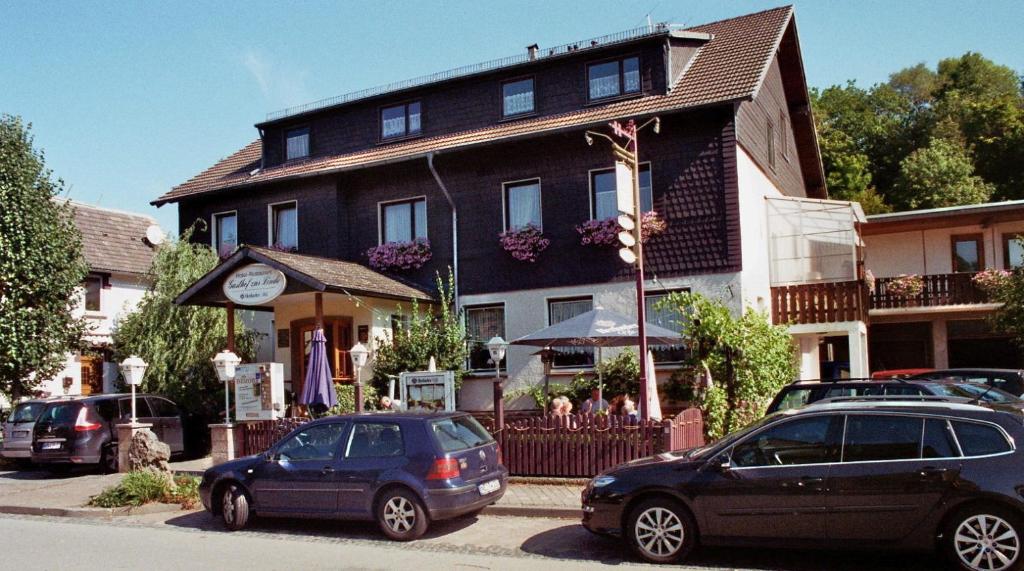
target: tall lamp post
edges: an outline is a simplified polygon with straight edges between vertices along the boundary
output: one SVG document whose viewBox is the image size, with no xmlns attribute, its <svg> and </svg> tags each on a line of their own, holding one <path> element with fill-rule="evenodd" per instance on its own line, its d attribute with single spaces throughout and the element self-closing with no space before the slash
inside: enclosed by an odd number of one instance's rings
<svg viewBox="0 0 1024 571">
<path fill-rule="evenodd" d="M 364 408 L 362 395 L 361 374 L 361 370 L 366 364 L 368 359 L 369 351 L 362 343 L 358 343 L 350 349 L 350 355 L 356 374 L 356 383 L 354 389 L 354 393 L 356 412 L 363 412 Z"/>
<path fill-rule="evenodd" d="M 500 365 L 505 356 L 508 344 L 501 336 L 494 336 L 486 344 L 491 358 L 495 365 L 496 371 L 496 375 L 493 387 L 493 393 L 495 421 L 495 432 L 503 429 L 504 423 L 503 385 L 500 375 Z"/>
<path fill-rule="evenodd" d="M 618 221 L 623 230 L 617 236 L 623 247 L 619 250 L 620 259 L 635 267 L 640 371 L 640 412 L 642 420 L 649 420 L 647 381 L 647 342 L 645 329 L 646 317 L 644 287 L 644 263 L 642 241 L 642 212 L 639 189 L 639 168 L 638 133 L 651 124 L 655 133 L 660 132 L 660 118 L 653 117 L 638 127 L 632 119 L 623 124 L 615 120 L 609 123 L 613 136 L 589 130 L 585 132 L 585 139 L 588 145 L 593 145 L 594 137 L 604 138 L 611 143 L 616 162 L 617 202 L 619 212 Z M 627 182 L 623 180 L 626 169 L 631 180 Z M 616 139 L 625 140 L 625 146 L 619 144 Z"/>
<path fill-rule="evenodd" d="M 219 380 L 224 383 L 225 391 L 225 424 L 231 424 L 229 401 L 229 382 L 235 378 L 236 370 L 236 366 L 242 361 L 232 350 L 226 349 L 217 354 L 212 360 L 216 370 Z"/>
<path fill-rule="evenodd" d="M 148 365 L 147 363 L 137 356 L 133 355 L 121 362 L 120 367 L 126 382 L 131 388 L 131 423 L 133 426 L 137 424 L 136 405 L 136 387 L 141 383 Z"/>
</svg>

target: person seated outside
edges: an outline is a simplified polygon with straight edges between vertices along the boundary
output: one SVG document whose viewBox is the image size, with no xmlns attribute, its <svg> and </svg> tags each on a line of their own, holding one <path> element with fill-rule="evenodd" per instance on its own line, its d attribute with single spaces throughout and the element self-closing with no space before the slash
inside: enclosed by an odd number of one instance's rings
<svg viewBox="0 0 1024 571">
<path fill-rule="evenodd" d="M 638 418 L 638 414 L 635 403 L 627 396 L 626 396 L 622 406 L 622 415 L 629 417 L 630 421 L 634 421 L 635 422 Z"/>
<path fill-rule="evenodd" d="M 563 406 L 562 402 L 564 397 L 556 397 L 551 401 L 550 414 L 553 416 L 563 416 Z"/>
<path fill-rule="evenodd" d="M 393 412 L 398 410 L 397 403 L 388 396 L 383 396 L 380 400 L 380 411 Z"/>
<path fill-rule="evenodd" d="M 609 403 L 601 397 L 601 390 L 595 387 L 591 392 L 591 397 L 583 402 L 580 409 L 581 414 L 596 414 L 603 411 L 608 413 Z"/>
</svg>

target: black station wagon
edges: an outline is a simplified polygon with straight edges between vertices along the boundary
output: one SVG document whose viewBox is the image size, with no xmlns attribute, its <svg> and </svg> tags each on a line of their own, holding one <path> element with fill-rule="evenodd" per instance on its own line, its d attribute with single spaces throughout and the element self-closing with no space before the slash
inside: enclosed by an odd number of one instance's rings
<svg viewBox="0 0 1024 571">
<path fill-rule="evenodd" d="M 431 521 L 475 513 L 501 498 L 507 486 L 507 471 L 501 464 L 497 443 L 473 417 L 463 413 L 418 414 L 410 413 L 369 413 L 328 417 L 298 427 L 263 454 L 238 459 L 207 469 L 199 488 L 204 508 L 221 519 L 229 530 L 242 529 L 254 513 L 262 516 L 331 518 L 376 521 L 382 532 L 391 539 L 405 541 L 421 537 Z"/>
<path fill-rule="evenodd" d="M 973 571 L 1020 570 L 1024 565 L 1024 457 L 1015 442 L 1024 438 L 1021 415 L 958 400 L 919 396 L 916 402 L 867 398 L 830 400 L 770 416 L 707 447 L 666 454 L 626 464 L 596 476 L 582 493 L 584 527 L 598 533 L 624 536 L 632 551 L 650 562 L 668 563 L 684 559 L 697 545 L 748 545 L 869 549 L 892 548 L 943 551 L 956 568 Z"/>
</svg>

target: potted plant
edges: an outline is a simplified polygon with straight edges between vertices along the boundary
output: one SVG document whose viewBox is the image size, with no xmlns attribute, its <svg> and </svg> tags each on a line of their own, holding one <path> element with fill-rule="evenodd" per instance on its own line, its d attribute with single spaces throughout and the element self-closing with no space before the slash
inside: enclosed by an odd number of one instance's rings
<svg viewBox="0 0 1024 571">
<path fill-rule="evenodd" d="M 886 285 L 886 292 L 897 297 L 906 298 L 912 298 L 921 294 L 924 288 L 924 282 L 920 275 L 913 274 L 901 274 L 901 275 L 889 281 Z"/>
<path fill-rule="evenodd" d="M 537 261 L 539 254 L 550 245 L 550 240 L 543 237 L 542 231 L 536 226 L 532 224 L 528 224 L 520 228 L 507 230 L 499 235 L 499 239 L 503 248 L 517 260 L 532 263 Z"/>
<path fill-rule="evenodd" d="M 366 253 L 369 259 L 370 268 L 381 271 L 397 271 L 418 269 L 428 262 L 432 257 L 430 242 L 425 238 L 418 238 L 412 241 L 389 242 L 369 249 Z"/>
<path fill-rule="evenodd" d="M 989 295 L 997 295 L 1001 290 L 1007 286 L 1012 275 L 1011 271 L 989 268 L 975 274 L 972 278 L 974 285 Z"/>
<path fill-rule="evenodd" d="M 580 235 L 580 245 L 591 245 L 600 247 L 617 245 L 617 234 L 624 229 L 618 223 L 616 218 L 608 218 L 601 220 L 588 220 L 576 226 L 576 230 Z M 641 239 L 645 244 L 651 238 L 661 234 L 667 229 L 667 223 L 655 211 L 644 212 L 641 218 Z"/>
</svg>

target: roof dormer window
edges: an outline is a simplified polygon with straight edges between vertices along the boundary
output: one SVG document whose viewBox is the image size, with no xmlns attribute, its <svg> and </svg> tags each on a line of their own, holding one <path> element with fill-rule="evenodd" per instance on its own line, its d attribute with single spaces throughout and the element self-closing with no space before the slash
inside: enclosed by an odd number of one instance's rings
<svg viewBox="0 0 1024 571">
<path fill-rule="evenodd" d="M 302 128 L 291 129 L 287 131 L 285 136 L 286 142 L 286 159 L 287 161 L 309 157 L 310 152 L 309 139 L 309 127 L 300 127 Z"/>
<path fill-rule="evenodd" d="M 641 89 L 639 56 L 624 58 L 590 64 L 587 68 L 588 78 L 588 97 L 590 101 L 616 97 L 624 95 L 640 93 Z"/>
<path fill-rule="evenodd" d="M 418 100 L 405 104 L 381 108 L 381 140 L 401 138 L 421 134 L 421 104 Z"/>
</svg>

